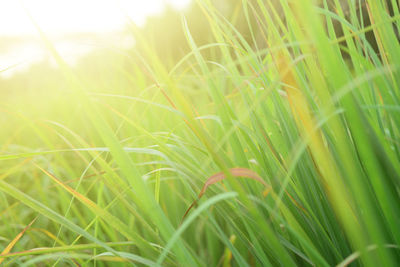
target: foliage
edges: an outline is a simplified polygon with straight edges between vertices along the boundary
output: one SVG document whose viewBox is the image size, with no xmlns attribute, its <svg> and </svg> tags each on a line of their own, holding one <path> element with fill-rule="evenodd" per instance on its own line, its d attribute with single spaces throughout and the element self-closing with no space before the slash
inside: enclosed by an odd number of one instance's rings
<svg viewBox="0 0 400 267">
<path fill-rule="evenodd" d="M 59 69 L 40 67 L 0 83 L 5 92 L 0 105 L 1 139 L 0 172 L 0 258 L 5 265 L 58 264 L 109 266 L 141 265 L 190 266 L 396 266 L 400 259 L 400 135 L 399 74 L 400 48 L 397 37 L 400 15 L 397 1 L 322 1 L 317 6 L 311 0 L 281 1 L 237 1 L 227 10 L 222 8 L 224 2 L 198 1 L 182 18 L 170 11 L 165 18 L 152 19 L 144 30 L 131 25 L 129 29 L 135 37 L 136 47 L 129 51 L 104 51 L 89 56 L 74 68 L 67 66 L 45 35 L 41 35 L 57 62 Z M 196 201 L 199 193 L 203 196 L 181 221 L 190 204 Z M 170 21 L 174 31 L 169 31 L 165 20 Z M 254 179 L 235 179 L 241 175 Z"/>
</svg>

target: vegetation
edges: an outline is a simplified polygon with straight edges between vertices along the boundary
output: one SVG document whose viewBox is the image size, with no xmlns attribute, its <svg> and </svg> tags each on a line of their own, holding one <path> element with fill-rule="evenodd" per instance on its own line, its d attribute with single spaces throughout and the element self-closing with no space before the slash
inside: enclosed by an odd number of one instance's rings
<svg viewBox="0 0 400 267">
<path fill-rule="evenodd" d="M 180 18 L 171 11 L 166 18 L 173 23 L 162 32 L 154 25 L 163 24 L 163 18 L 154 19 L 142 30 L 130 24 L 129 29 L 135 37 L 136 47 L 129 51 L 100 51 L 88 56 L 74 68 L 67 66 L 42 32 L 41 36 L 58 63 L 58 70 L 42 65 L 0 83 L 2 91 L 0 120 L 2 127 L 0 134 L 0 261 L 4 266 L 55 265 L 126 266 L 131 265 L 172 266 L 396 266 L 400 259 L 400 71 L 400 47 L 397 37 L 400 15 L 396 0 L 320 1 L 319 6 L 308 0 L 272 2 L 241 0 L 226 11 L 222 1 L 201 0 Z M 365 25 L 366 14 L 372 25 Z M 172 42 L 166 43 L 171 32 Z"/>
</svg>

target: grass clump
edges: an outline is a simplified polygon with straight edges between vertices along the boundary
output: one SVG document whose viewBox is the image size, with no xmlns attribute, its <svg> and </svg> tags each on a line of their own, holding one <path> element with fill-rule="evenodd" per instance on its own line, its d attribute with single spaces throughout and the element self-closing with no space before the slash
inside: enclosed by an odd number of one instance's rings
<svg viewBox="0 0 400 267">
<path fill-rule="evenodd" d="M 6 127 L 1 132 L 0 197 L 0 261 L 5 265 L 85 265 L 108 266 L 143 265 L 158 266 L 395 266 L 400 259 L 400 200 L 399 75 L 400 49 L 398 38 L 399 9 L 396 1 L 281 1 L 244 0 L 236 2 L 230 13 L 224 13 L 209 0 L 196 2 L 197 11 L 207 23 L 210 35 L 200 45 L 191 18 L 182 16 L 181 23 L 187 53 L 179 60 L 174 52 L 161 54 L 158 41 L 131 24 L 137 45 L 132 51 L 105 56 L 107 68 L 88 67 L 91 59 L 74 68 L 67 66 L 48 40 L 47 44 L 60 66 L 55 78 L 44 82 L 33 76 L 33 83 L 7 82 L 13 88 L 47 86 L 25 97 L 21 94 L 6 95 L 7 102 L 2 102 L 0 119 Z M 188 209 L 197 199 L 198 205 Z"/>
</svg>

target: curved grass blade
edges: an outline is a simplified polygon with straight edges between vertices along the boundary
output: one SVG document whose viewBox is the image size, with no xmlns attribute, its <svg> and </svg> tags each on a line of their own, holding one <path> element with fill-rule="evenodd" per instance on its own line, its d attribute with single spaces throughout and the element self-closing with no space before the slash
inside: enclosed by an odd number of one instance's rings
<svg viewBox="0 0 400 267">
<path fill-rule="evenodd" d="M 181 223 L 194 205 L 195 206 L 200 199 L 204 194 L 208 188 L 210 186 L 214 184 L 227 178 L 226 174 L 222 172 L 219 172 L 209 177 L 203 186 L 196 200 L 192 202 L 192 203 L 186 211 L 183 216 L 181 220 Z M 245 168 L 241 168 L 237 167 L 238 168 L 233 168 L 229 169 L 229 171 L 233 177 L 240 177 L 252 179 L 261 183 L 266 187 L 266 191 L 265 192 L 269 191 L 270 187 L 257 173 L 249 169 Z"/>
<path fill-rule="evenodd" d="M 91 200 L 79 193 L 72 188 L 65 184 L 53 175 L 39 166 L 35 164 L 38 168 L 42 171 L 54 181 L 75 197 L 77 199 L 101 218 L 111 225 L 118 231 L 127 238 L 136 240 L 138 244 L 149 249 L 153 248 L 141 237 L 137 234 L 129 230 L 129 229 L 124 223 L 104 209 L 103 209 Z"/>
<path fill-rule="evenodd" d="M 187 220 L 185 220 L 175 232 L 165 247 L 162 253 L 159 257 L 157 261 L 157 264 L 162 264 L 163 260 L 164 260 L 171 249 L 180 236 L 195 218 L 197 218 L 204 210 L 218 202 L 224 200 L 238 196 L 238 193 L 234 192 L 228 192 L 226 193 L 220 194 L 213 197 L 209 199 L 205 202 L 189 216 Z"/>
<path fill-rule="evenodd" d="M 37 217 L 36 217 L 12 240 L 0 254 L 0 256 L 2 256 L 8 254 L 12 249 L 15 245 L 29 228 L 30 228 L 32 224 L 36 221 Z M 6 258 L 0 258 L 0 265 L 4 260 Z"/>
<path fill-rule="evenodd" d="M 105 243 L 96 238 L 83 229 L 64 217 L 54 211 L 31 197 L 8 183 L 4 181 L 0 180 L 0 190 L 14 198 L 53 221 L 62 225 L 72 231 L 79 234 L 97 244 L 98 244 L 106 250 L 111 252 L 114 254 L 119 256 L 118 252 L 113 249 Z"/>
</svg>

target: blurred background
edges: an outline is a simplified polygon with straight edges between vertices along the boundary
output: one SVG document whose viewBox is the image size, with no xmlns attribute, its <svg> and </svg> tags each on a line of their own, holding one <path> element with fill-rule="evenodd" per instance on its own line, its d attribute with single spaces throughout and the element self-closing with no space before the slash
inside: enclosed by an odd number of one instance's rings
<svg viewBox="0 0 400 267">
<path fill-rule="evenodd" d="M 42 31 L 53 47 L 83 84 L 89 94 L 101 93 L 143 97 L 169 105 L 163 96 L 156 90 L 150 89 L 156 82 L 146 65 L 154 59 L 170 70 L 191 51 L 183 25 L 182 18 L 186 20 L 188 28 L 198 47 L 216 43 L 211 24 L 206 10 L 195 1 L 183 0 L 114 1 L 108 0 L 96 1 L 92 0 L 80 1 L 49 0 L 17 1 L 8 0 L 1 2 L 0 15 L 0 125 L 8 125 L 1 132 L 0 137 L 3 141 L 0 150 L 10 152 L 9 144 L 17 143 L 21 146 L 34 147 L 42 147 L 42 142 L 36 136 L 25 133 L 26 121 L 46 120 L 59 122 L 72 129 L 78 129 L 84 135 L 87 123 L 82 116 L 82 108 L 76 102 L 63 72 L 47 47 L 38 30 Z M 243 12 L 242 0 L 211 0 L 213 6 L 221 16 L 229 20 L 252 45 L 257 45 L 251 38 L 249 27 Z M 192 77 L 197 73 L 186 73 L 192 67 L 190 62 L 184 62 L 176 73 L 185 74 L 184 82 L 180 78 L 181 89 L 197 98 L 199 89 L 205 85 Z M 202 50 L 202 54 L 207 60 L 217 62 L 222 57 L 217 46 Z M 258 47 L 266 46 L 266 41 L 259 35 Z M 249 18 L 253 25 L 253 29 L 258 29 L 254 18 Z M 159 122 L 154 122 L 154 128 L 160 130 Z M 232 54 L 234 58 L 238 55 Z"/>
<path fill-rule="evenodd" d="M 92 0 L 82 1 L 75 0 L 69 1 L 52 1 L 48 0 L 22 1 L 5 0 L 1 2 L 0 17 L 0 60 L 1 78 L 11 77 L 16 72 L 25 71 L 34 64 L 41 62 L 50 61 L 49 54 L 41 41 L 34 23 L 38 25 L 55 46 L 57 50 L 68 63 L 75 64 L 85 55 L 98 49 L 125 49 L 132 48 L 134 44 L 134 37 L 126 30 L 129 23 L 144 27 L 151 17 L 163 16 L 163 13 L 177 13 L 188 8 L 191 0 L 159 0 L 137 1 L 96 1 Z"/>
<path fill-rule="evenodd" d="M 112 91 L 122 93 L 114 82 L 125 88 L 138 86 L 129 83 L 135 70 L 140 69 L 142 50 L 149 47 L 142 47 L 134 40 L 139 36 L 145 39 L 146 46 L 150 46 L 164 64 L 171 68 L 185 55 L 191 51 L 182 26 L 182 16 L 186 19 L 193 38 L 198 46 L 213 42 L 213 34 L 203 10 L 193 1 L 187 0 L 108 1 L 79 0 L 65 1 L 61 0 L 53 1 L 48 0 L 20 1 L 5 0 L 1 2 L 0 17 L 0 87 L 1 103 L 12 105 L 15 111 L 19 105 L 26 107 L 23 98 L 33 101 L 49 101 L 50 94 L 56 94 L 63 85 L 60 81 L 62 74 L 38 32 L 38 27 L 45 34 L 65 62 L 87 80 L 94 79 L 98 88 L 98 77 L 101 72 L 103 89 L 113 87 Z M 213 5 L 237 27 L 245 37 L 248 27 L 241 11 L 242 7 L 241 1 L 213 0 Z M 206 50 L 205 55 L 210 57 L 218 55 L 207 54 L 210 50 Z M 96 91 L 103 91 L 100 87 Z"/>
</svg>

